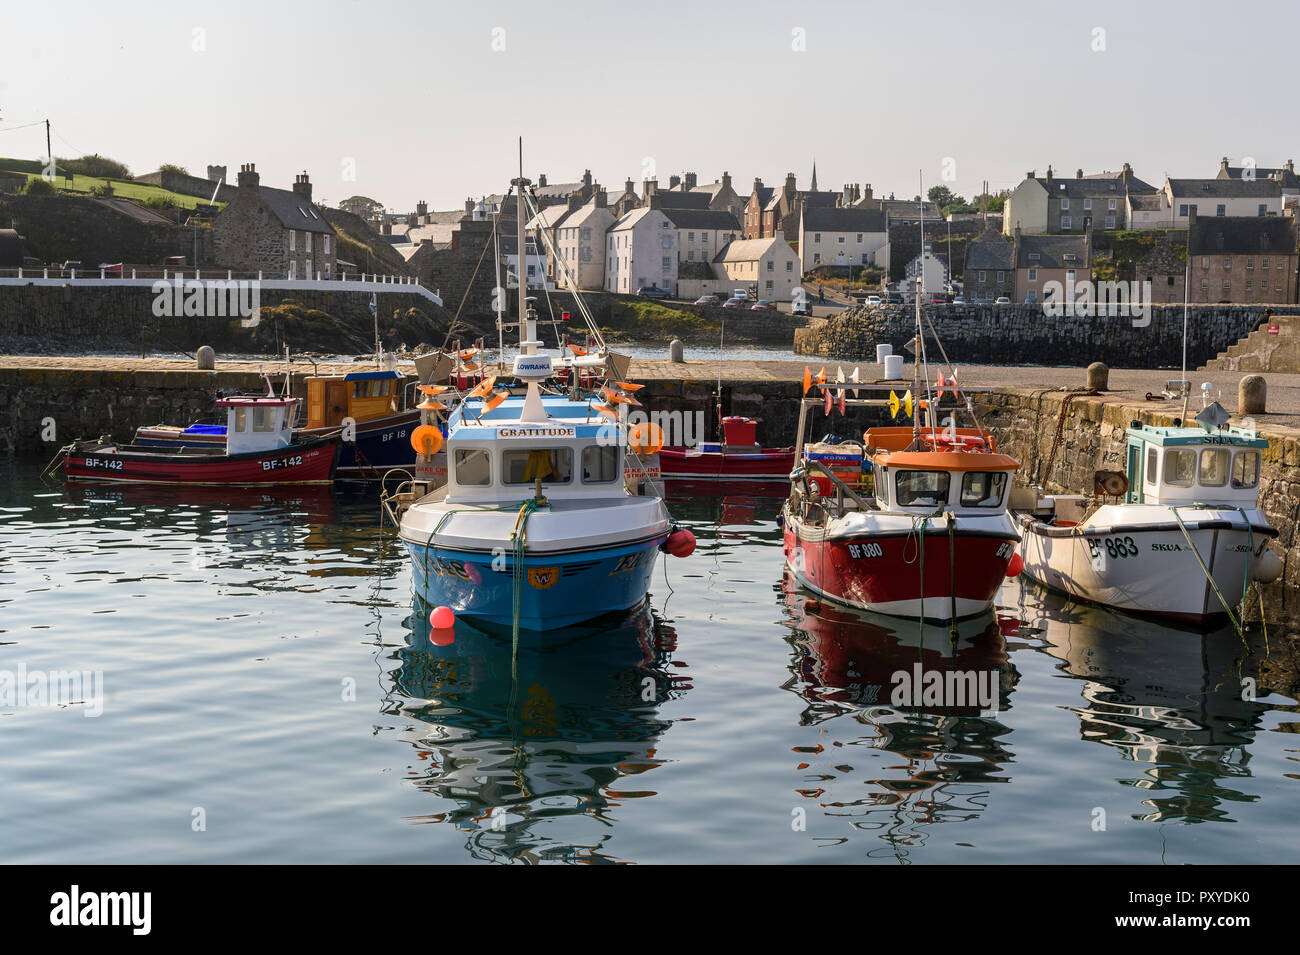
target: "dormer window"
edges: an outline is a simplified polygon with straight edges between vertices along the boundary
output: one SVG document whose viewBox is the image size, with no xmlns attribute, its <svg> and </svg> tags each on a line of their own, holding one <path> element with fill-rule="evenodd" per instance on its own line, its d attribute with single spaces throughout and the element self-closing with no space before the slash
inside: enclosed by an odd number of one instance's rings
<svg viewBox="0 0 1300 955">
<path fill-rule="evenodd" d="M 1041 257 L 1039 253 L 1034 253 L 1030 252 L 1027 258 L 1031 261 L 1039 261 Z"/>
</svg>

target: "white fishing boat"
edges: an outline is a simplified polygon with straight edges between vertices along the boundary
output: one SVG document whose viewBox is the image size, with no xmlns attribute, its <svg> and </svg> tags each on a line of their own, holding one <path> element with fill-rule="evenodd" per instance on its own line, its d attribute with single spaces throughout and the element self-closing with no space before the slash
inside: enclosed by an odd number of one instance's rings
<svg viewBox="0 0 1300 955">
<path fill-rule="evenodd" d="M 1093 494 L 1050 495 L 1039 499 L 1035 507 L 1019 512 L 1024 570 L 1033 580 L 1074 597 L 1121 610 L 1165 616 L 1195 624 L 1214 624 L 1228 617 L 1237 626 L 1236 606 L 1244 600 L 1250 582 L 1273 582 L 1283 570 L 1280 558 L 1265 545 L 1277 535 L 1258 506 L 1262 451 L 1268 442 L 1251 431 L 1225 425 L 1226 413 L 1215 404 L 1202 415 L 1209 423 L 1194 427 L 1153 427 L 1134 421 L 1127 431 L 1126 472 L 1098 471 Z"/>
<path fill-rule="evenodd" d="M 609 360 L 602 343 L 593 354 L 553 357 L 541 352 L 536 317 L 520 281 L 518 311 L 519 350 L 508 369 L 516 384 L 505 386 L 506 373 L 489 377 L 457 399 L 446 421 L 447 481 L 403 509 L 399 533 L 411 556 L 415 591 L 431 607 L 446 606 L 472 620 L 532 631 L 554 630 L 636 607 L 645 600 L 660 547 L 684 557 L 694 546 L 690 532 L 675 528 L 669 512 L 650 482 L 629 481 L 626 474 L 638 470 L 628 458 L 658 451 L 652 424 L 627 428 L 618 407 L 637 403 L 630 393 L 640 386 L 610 380 L 599 394 L 584 394 L 578 384 L 584 371 L 604 372 Z M 524 247 L 524 211 L 533 205 L 522 175 L 511 184 L 518 189 L 519 248 Z M 568 367 L 569 391 L 555 389 L 555 371 Z M 436 452 L 443 443 L 429 428 L 427 451 Z M 599 331 L 583 307 L 592 334 L 599 340 Z"/>
</svg>

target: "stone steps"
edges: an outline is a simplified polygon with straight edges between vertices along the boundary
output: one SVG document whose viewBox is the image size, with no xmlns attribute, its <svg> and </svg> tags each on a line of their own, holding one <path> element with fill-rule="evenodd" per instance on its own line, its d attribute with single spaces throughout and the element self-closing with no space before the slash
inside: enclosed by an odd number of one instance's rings
<svg viewBox="0 0 1300 955">
<path fill-rule="evenodd" d="M 1288 372 L 1300 371 L 1300 316 L 1290 315 L 1275 315 L 1261 322 L 1257 328 L 1228 348 L 1218 356 L 1201 366 L 1199 370 L 1220 370 Z M 1276 335 L 1268 332 L 1268 325 L 1279 326 Z"/>
</svg>

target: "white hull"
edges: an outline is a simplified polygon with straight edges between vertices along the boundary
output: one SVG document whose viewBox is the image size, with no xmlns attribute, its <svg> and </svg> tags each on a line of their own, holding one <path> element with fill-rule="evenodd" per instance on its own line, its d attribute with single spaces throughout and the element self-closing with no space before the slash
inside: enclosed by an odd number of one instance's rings
<svg viewBox="0 0 1300 955">
<path fill-rule="evenodd" d="M 1028 517 L 1022 519 L 1024 573 L 1039 583 L 1077 598 L 1121 610 L 1166 615 L 1197 623 L 1226 614 L 1215 587 L 1234 611 L 1242 599 L 1244 585 L 1255 579 L 1259 559 L 1272 532 L 1258 510 L 1246 509 L 1251 528 L 1236 509 L 1178 509 L 1188 535 L 1179 530 L 1171 508 L 1160 505 L 1106 505 L 1076 527 L 1054 527 Z M 1196 552 L 1207 569 L 1202 571 Z"/>
</svg>

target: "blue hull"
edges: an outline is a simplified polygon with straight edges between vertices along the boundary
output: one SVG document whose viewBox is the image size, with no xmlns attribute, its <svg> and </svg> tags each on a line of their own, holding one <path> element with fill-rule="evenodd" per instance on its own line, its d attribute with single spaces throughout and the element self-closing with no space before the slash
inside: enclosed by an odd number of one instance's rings
<svg viewBox="0 0 1300 955">
<path fill-rule="evenodd" d="M 526 555 L 520 598 L 519 628 L 531 631 L 543 631 L 572 626 L 611 613 L 628 610 L 640 604 L 646 595 L 664 537 L 633 544 L 557 556 Z M 406 543 L 412 562 L 414 591 L 429 607 L 446 606 L 467 619 L 505 627 L 513 627 L 513 554 L 494 559 L 491 555 Z"/>
</svg>

